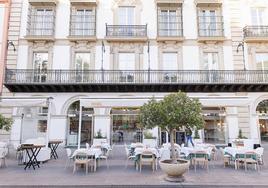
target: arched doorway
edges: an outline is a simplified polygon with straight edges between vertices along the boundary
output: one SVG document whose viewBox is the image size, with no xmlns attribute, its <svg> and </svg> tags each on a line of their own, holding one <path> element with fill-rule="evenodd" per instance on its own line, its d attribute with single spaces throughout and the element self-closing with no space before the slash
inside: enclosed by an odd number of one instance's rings
<svg viewBox="0 0 268 188">
<path fill-rule="evenodd" d="M 111 113 L 112 120 L 111 124 L 112 128 L 111 127 L 112 133 L 112 139 L 113 143 L 122 143 L 141 142 L 142 140 L 142 132 L 139 125 L 139 118 L 138 120 L 139 109 L 137 108 L 112 108 Z"/>
<path fill-rule="evenodd" d="M 261 101 L 258 105 L 256 109 L 258 116 L 259 122 L 258 122 L 260 133 L 262 143 L 264 141 L 266 141 L 267 143 L 268 139 L 268 100 L 265 100 Z"/>
<path fill-rule="evenodd" d="M 79 135 L 79 115 L 80 105 L 80 101 L 74 101 L 69 107 L 67 112 L 68 120 L 68 124 L 67 131 L 68 129 L 67 136 L 67 145 L 70 146 L 77 146 L 78 144 L 78 137 L 80 134 L 80 145 L 84 145 L 87 143 L 92 143 L 93 135 L 93 119 L 94 109 L 92 108 L 86 108 L 82 107 L 82 117 L 81 132 Z"/>
</svg>

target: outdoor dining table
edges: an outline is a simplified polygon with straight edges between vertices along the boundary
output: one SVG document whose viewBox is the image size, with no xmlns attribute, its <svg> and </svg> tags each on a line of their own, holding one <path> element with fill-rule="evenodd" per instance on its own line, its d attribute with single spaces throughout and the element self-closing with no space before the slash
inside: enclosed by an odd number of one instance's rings
<svg viewBox="0 0 268 188">
<path fill-rule="evenodd" d="M 57 159 L 58 158 L 57 151 L 56 151 L 59 145 L 60 144 L 64 141 L 61 140 L 50 140 L 48 144 L 48 145 L 51 150 L 51 158 Z"/>
<path fill-rule="evenodd" d="M 91 156 L 95 157 L 94 158 L 94 171 L 96 171 L 97 163 L 97 159 L 99 159 L 99 158 L 102 154 L 101 148 L 92 148 L 88 149 L 82 148 L 83 149 L 79 149 L 75 150 L 72 156 L 73 159 L 77 154 L 82 153 L 86 153 L 86 155 L 90 157 Z"/>
<path fill-rule="evenodd" d="M 191 159 L 192 157 L 196 152 L 203 151 L 206 153 L 207 153 L 209 159 L 211 155 L 211 149 L 207 148 L 197 147 L 192 148 L 190 147 L 182 147 L 180 152 L 185 154 L 185 156 L 187 159 Z"/>
<path fill-rule="evenodd" d="M 26 167 L 30 168 L 32 166 L 35 171 L 35 167 L 36 165 L 39 169 L 40 167 L 37 160 L 38 153 L 40 152 L 41 148 L 45 147 L 45 145 L 41 145 L 27 144 L 22 144 L 20 148 L 21 150 L 25 150 L 29 160 L 27 161 L 25 166 L 24 169 L 25 170 L 28 168 Z"/>
<path fill-rule="evenodd" d="M 240 148 L 234 147 L 226 147 L 224 150 L 225 153 L 231 155 L 231 156 L 233 160 L 238 156 L 236 155 L 243 154 L 244 154 L 248 152 L 255 152 L 253 151 L 255 150 L 244 147 L 238 147 Z"/>
</svg>

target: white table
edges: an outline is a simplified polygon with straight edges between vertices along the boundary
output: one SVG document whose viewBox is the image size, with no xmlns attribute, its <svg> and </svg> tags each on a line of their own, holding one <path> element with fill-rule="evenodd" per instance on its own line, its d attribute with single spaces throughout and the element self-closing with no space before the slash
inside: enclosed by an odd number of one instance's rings
<svg viewBox="0 0 268 188">
<path fill-rule="evenodd" d="M 144 147 L 145 146 L 141 143 L 131 143 L 130 148 L 136 148 L 138 146 Z"/>
<path fill-rule="evenodd" d="M 181 153 L 184 153 L 187 158 L 190 154 L 191 154 L 195 153 L 199 151 L 203 151 L 209 155 L 210 157 L 211 155 L 211 153 L 212 149 L 208 148 L 197 147 L 191 148 L 193 147 L 182 147 L 181 149 Z"/>
<path fill-rule="evenodd" d="M 158 151 L 156 150 L 158 149 L 152 148 L 136 148 L 134 152 L 136 157 L 138 155 L 139 155 L 146 151 L 152 152 L 156 157 L 157 158 L 161 157 L 160 156 Z"/>
<path fill-rule="evenodd" d="M 88 149 L 82 148 L 84 149 L 79 149 L 75 150 L 72 156 L 73 159 L 78 153 L 84 153 L 89 156 L 93 156 L 95 157 L 94 160 L 94 171 L 96 171 L 97 165 L 97 160 L 102 154 L 102 152 L 100 148 L 92 148 Z"/>
<path fill-rule="evenodd" d="M 239 154 L 244 154 L 248 152 L 254 152 L 254 150 L 244 147 L 237 148 L 235 147 L 226 147 L 224 150 L 224 152 L 229 154 L 234 158 L 236 158 L 236 155 Z"/>
</svg>

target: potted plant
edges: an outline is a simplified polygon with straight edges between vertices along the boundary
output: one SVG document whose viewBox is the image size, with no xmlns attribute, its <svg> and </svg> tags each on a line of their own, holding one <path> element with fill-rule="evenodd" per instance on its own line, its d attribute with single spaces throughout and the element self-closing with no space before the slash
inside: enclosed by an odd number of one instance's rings
<svg viewBox="0 0 268 188">
<path fill-rule="evenodd" d="M 100 129 L 96 132 L 98 133 L 94 136 L 93 145 L 101 145 L 102 143 L 106 143 L 107 141 L 107 137 L 102 135 L 101 129 Z"/>
<path fill-rule="evenodd" d="M 175 144 L 175 140 L 174 136 L 176 131 L 186 127 L 187 128 L 192 128 L 201 129 L 203 126 L 203 120 L 201 103 L 197 99 L 193 99 L 189 98 L 186 94 L 182 92 L 175 93 L 165 96 L 163 100 L 157 101 L 153 98 L 147 103 L 142 106 L 140 112 L 140 119 L 141 123 L 145 128 L 150 129 L 155 127 L 159 127 L 163 130 L 165 130 L 169 133 L 170 137 L 171 149 L 171 160 L 165 160 L 160 162 L 160 166 L 163 171 L 167 174 L 166 180 L 171 181 L 179 182 L 184 180 L 183 175 L 189 168 L 189 161 L 182 159 L 177 159 L 176 156 L 174 142 Z"/>
<path fill-rule="evenodd" d="M 155 148 L 157 146 L 157 142 L 156 137 L 153 136 L 152 132 L 149 132 L 149 130 L 147 130 L 143 132 L 143 139 L 144 137 L 143 142 L 143 143 L 146 147 L 147 146 Z"/>
<path fill-rule="evenodd" d="M 13 120 L 10 118 L 8 118 L 4 117 L 1 113 L 0 116 L 0 130 L 9 131 L 11 128 L 11 124 L 12 126 Z"/>
<path fill-rule="evenodd" d="M 239 131 L 237 139 L 236 138 L 233 142 L 236 147 L 242 147 L 246 144 L 244 143 L 247 138 L 248 137 L 243 136 L 242 130 L 240 128 Z"/>
</svg>

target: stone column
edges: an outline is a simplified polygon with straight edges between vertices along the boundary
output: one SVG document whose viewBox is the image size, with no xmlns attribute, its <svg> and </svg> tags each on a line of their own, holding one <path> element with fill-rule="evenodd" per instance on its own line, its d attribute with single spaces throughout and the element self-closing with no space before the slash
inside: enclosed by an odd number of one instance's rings
<svg viewBox="0 0 268 188">
<path fill-rule="evenodd" d="M 250 123 L 250 137 L 252 140 L 254 145 L 255 144 L 259 144 L 260 142 L 260 138 L 259 121 L 258 115 L 255 110 L 254 112 L 251 107 L 253 106 L 249 106 Z"/>
<path fill-rule="evenodd" d="M 228 143 L 230 143 L 235 139 L 238 137 L 239 129 L 238 122 L 238 118 L 237 107 L 227 107 L 226 110 L 226 119 L 227 127 Z"/>
</svg>

